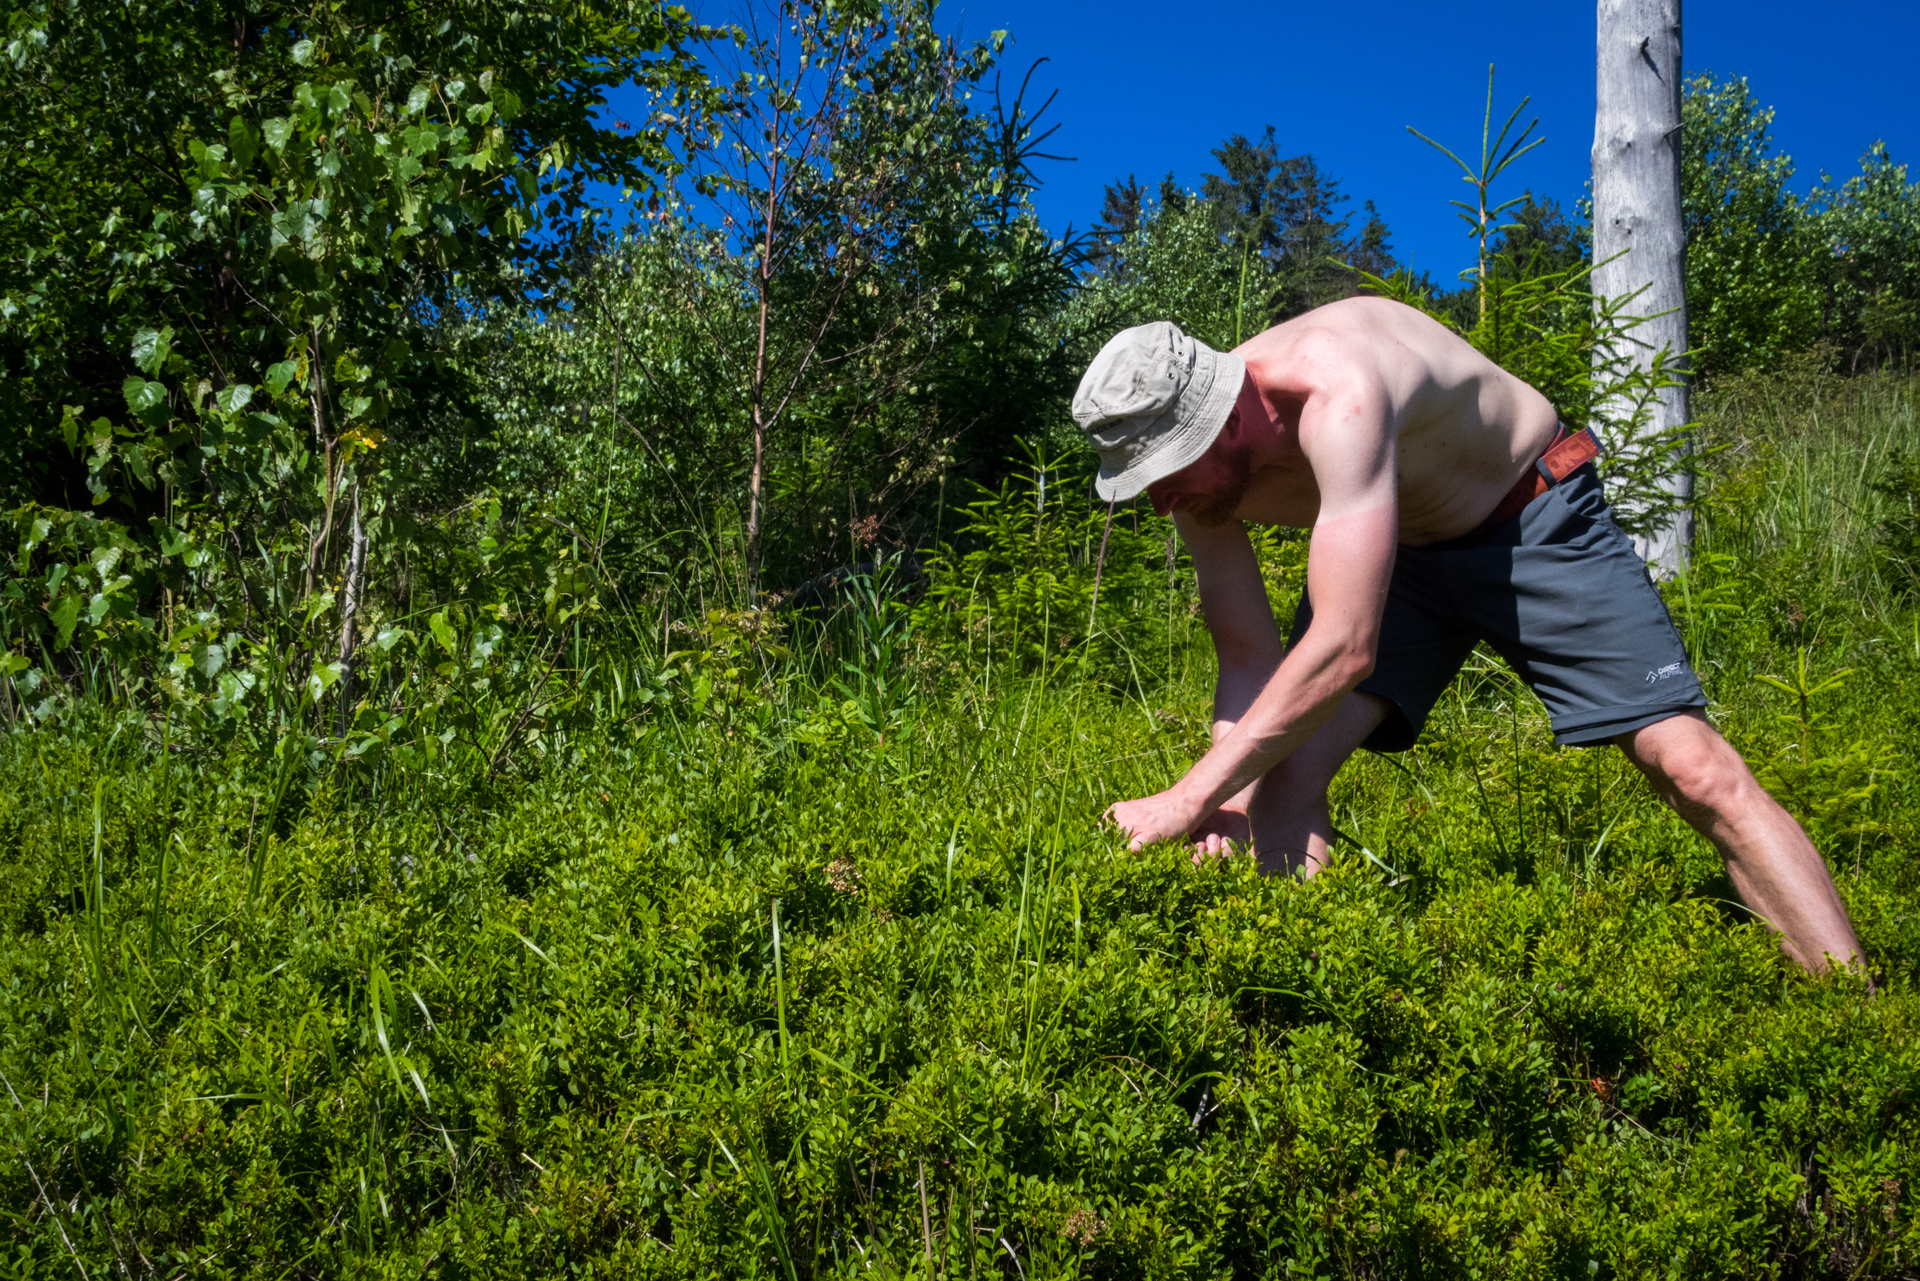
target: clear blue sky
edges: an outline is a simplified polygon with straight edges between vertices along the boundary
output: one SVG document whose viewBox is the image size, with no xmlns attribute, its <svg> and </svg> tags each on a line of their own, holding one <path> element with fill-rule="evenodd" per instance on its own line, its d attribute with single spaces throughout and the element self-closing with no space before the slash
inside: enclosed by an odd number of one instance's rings
<svg viewBox="0 0 1920 1281">
<path fill-rule="evenodd" d="M 1377 0 L 1311 5 L 1235 0 L 1147 5 L 1136 0 L 943 0 L 937 25 L 971 40 L 1005 29 L 1013 38 L 1002 63 L 1009 96 L 1034 59 L 1048 58 L 1034 78 L 1033 102 L 1059 90 L 1044 122 L 1062 125 L 1046 148 L 1076 160 L 1040 163 L 1039 213 L 1050 230 L 1084 229 L 1097 219 L 1105 185 L 1135 174 L 1152 189 L 1169 171 L 1186 187 L 1217 166 L 1209 151 L 1235 131 L 1255 137 L 1271 123 L 1285 155 L 1309 151 L 1342 185 L 1354 211 L 1370 197 L 1390 225 L 1395 254 L 1445 284 L 1472 261 L 1468 239 L 1446 201 L 1471 194 L 1449 160 L 1405 131 L 1411 124 L 1463 154 L 1478 148 L 1488 63 L 1496 64 L 1496 124 L 1525 95 L 1545 143 L 1510 169 L 1501 199 L 1529 187 L 1571 211 L 1588 178 L 1594 104 L 1595 6 L 1592 0 L 1550 0 L 1482 18 L 1434 0 Z M 1920 5 L 1913 0 L 1686 0 L 1683 70 L 1746 76 L 1760 101 L 1775 107 L 1774 144 L 1796 162 L 1795 189 L 1806 190 L 1823 171 L 1844 179 L 1873 140 L 1885 140 L 1896 162 L 1920 162 L 1920 93 L 1915 92 Z M 743 0 L 693 0 L 689 7 L 704 21 L 728 22 Z M 645 110 L 615 93 L 613 115 Z"/>
<path fill-rule="evenodd" d="M 1468 192 L 1448 160 L 1404 131 L 1410 123 L 1461 152 L 1478 145 L 1488 62 L 1498 64 L 1494 106 L 1501 117 L 1524 95 L 1547 143 L 1514 166 L 1511 195 L 1529 186 L 1570 206 L 1588 178 L 1594 102 L 1595 7 L 1591 0 L 1479 8 L 1390 0 L 1311 5 L 1223 0 L 1204 5 L 1046 0 L 945 0 L 938 19 L 944 29 L 979 39 L 1001 28 L 1015 37 L 1005 63 L 1010 81 L 1044 55 L 1035 86 L 1060 90 L 1048 118 L 1063 125 L 1048 147 L 1077 161 L 1043 166 L 1039 210 L 1049 228 L 1084 227 L 1097 217 L 1104 185 L 1132 172 L 1151 185 L 1170 170 L 1185 185 L 1216 166 L 1208 150 L 1233 131 L 1255 136 L 1270 122 L 1285 153 L 1312 152 L 1353 200 L 1373 199 L 1392 228 L 1396 254 L 1444 280 L 1471 261 L 1464 233 L 1445 202 Z M 1844 178 L 1870 143 L 1884 138 L 1897 162 L 1920 161 L 1920 102 L 1913 53 L 1920 44 L 1920 5 L 1910 0 L 1827 0 L 1814 4 L 1761 0 L 1686 0 L 1684 71 L 1747 76 L 1761 102 L 1776 106 L 1775 144 L 1797 162 L 1796 188 L 1808 187 L 1822 169 Z"/>
</svg>

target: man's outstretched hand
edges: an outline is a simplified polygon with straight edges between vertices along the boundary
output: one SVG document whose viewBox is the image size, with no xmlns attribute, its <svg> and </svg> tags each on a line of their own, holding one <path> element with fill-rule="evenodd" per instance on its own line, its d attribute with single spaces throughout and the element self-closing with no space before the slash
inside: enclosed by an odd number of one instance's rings
<svg viewBox="0 0 1920 1281">
<path fill-rule="evenodd" d="M 1153 796 L 1114 804 L 1104 815 L 1130 837 L 1130 849 L 1137 851 L 1154 842 L 1186 835 L 1191 837 L 1193 861 L 1197 864 L 1251 849 L 1251 827 L 1248 815 L 1237 797 L 1196 824 L 1185 821 L 1186 810 L 1170 791 Z"/>
<path fill-rule="evenodd" d="M 1244 811 L 1221 809 L 1208 816 L 1197 813 L 1192 803 L 1170 789 L 1152 796 L 1116 803 L 1108 809 L 1105 817 L 1117 825 L 1129 839 L 1129 848 L 1138 851 L 1153 843 L 1193 835 L 1196 852 L 1215 855 L 1227 853 L 1227 840 L 1245 842 L 1249 837 L 1248 821 Z"/>
<path fill-rule="evenodd" d="M 1115 803 L 1106 812 L 1106 818 L 1116 824 L 1129 839 L 1129 849 L 1136 851 L 1156 842 L 1183 837 L 1198 824 L 1201 816 L 1193 812 L 1193 808 L 1170 790 L 1147 797 Z"/>
</svg>

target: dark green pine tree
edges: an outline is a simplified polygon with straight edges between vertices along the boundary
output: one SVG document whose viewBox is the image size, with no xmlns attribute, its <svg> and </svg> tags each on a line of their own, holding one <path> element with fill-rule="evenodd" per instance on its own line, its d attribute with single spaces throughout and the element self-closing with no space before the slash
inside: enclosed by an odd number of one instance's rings
<svg viewBox="0 0 1920 1281">
<path fill-rule="evenodd" d="M 1187 209 L 1189 201 L 1188 194 L 1176 184 L 1173 173 L 1169 172 L 1161 181 L 1159 188 L 1159 201 L 1161 208 L 1174 213 L 1182 213 Z"/>
<path fill-rule="evenodd" d="M 1280 211 L 1284 226 L 1283 249 L 1269 295 L 1271 315 L 1276 323 L 1357 292 L 1357 278 L 1344 264 L 1353 249 L 1348 235 L 1352 218 L 1340 210 L 1348 202 L 1337 181 L 1322 171 L 1309 153 L 1288 159 L 1279 169 Z"/>
<path fill-rule="evenodd" d="M 1236 249 L 1235 262 L 1251 271 L 1245 283 L 1246 297 L 1264 299 L 1264 322 L 1275 324 L 1359 291 L 1355 268 L 1383 276 L 1395 269 L 1388 226 L 1371 201 L 1364 204 L 1365 221 L 1357 235 L 1352 233 L 1353 216 L 1342 209 L 1348 202 L 1337 181 L 1323 171 L 1312 155 L 1282 156 L 1272 126 L 1267 127 L 1257 141 L 1236 133 L 1212 152 L 1226 172 L 1203 175 L 1202 195 L 1212 207 L 1218 231 Z"/>
<path fill-rule="evenodd" d="M 1234 134 L 1212 152 L 1225 170 L 1225 174 L 1203 174 L 1202 194 L 1212 207 L 1217 228 L 1243 253 L 1271 259 L 1283 253 L 1287 220 L 1281 207 L 1286 195 L 1281 172 L 1285 163 L 1280 159 L 1274 128 L 1269 124 L 1257 144 L 1241 134 Z"/>
<path fill-rule="evenodd" d="M 1351 244 L 1346 261 L 1356 269 L 1383 278 L 1396 270 L 1398 265 L 1393 256 L 1389 228 L 1370 199 L 1363 203 L 1366 220 L 1360 233 Z"/>
<path fill-rule="evenodd" d="M 1504 273 L 1534 275 L 1564 270 L 1584 262 L 1591 250 L 1588 230 L 1569 221 L 1555 198 L 1540 199 L 1529 189 L 1490 248 L 1494 259 L 1492 270 Z"/>
<path fill-rule="evenodd" d="M 1124 261 L 1117 250 L 1120 243 L 1139 229 L 1147 190 L 1132 173 L 1124 182 L 1106 185 L 1100 219 L 1092 230 L 1092 246 L 1088 252 L 1088 260 L 1098 271 L 1124 270 Z"/>
</svg>

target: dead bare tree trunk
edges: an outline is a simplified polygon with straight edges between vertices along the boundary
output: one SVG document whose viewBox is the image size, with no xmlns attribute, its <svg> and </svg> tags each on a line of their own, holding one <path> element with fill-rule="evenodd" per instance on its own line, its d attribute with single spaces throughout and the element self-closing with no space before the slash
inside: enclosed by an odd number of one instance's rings
<svg viewBox="0 0 1920 1281">
<path fill-rule="evenodd" d="M 1680 192 L 1681 68 L 1681 0 L 1597 0 L 1597 107 L 1592 158 L 1594 259 L 1593 288 L 1596 298 L 1621 298 L 1639 291 L 1626 312 L 1648 318 L 1631 330 L 1634 351 L 1619 353 L 1644 370 L 1663 347 L 1670 351 L 1671 366 L 1684 373 L 1687 331 L 1684 285 L 1684 244 Z M 1686 565 L 1692 546 L 1692 472 L 1686 448 L 1665 486 L 1680 502 L 1671 524 L 1637 540 L 1642 555 L 1663 575 L 1672 575 Z M 1660 391 L 1653 419 L 1642 430 L 1654 433 L 1676 429 L 1690 420 L 1688 387 L 1683 383 Z"/>
<path fill-rule="evenodd" d="M 354 659 L 357 646 L 356 621 L 363 590 L 363 580 L 367 538 L 363 528 L 361 508 L 361 487 L 356 480 L 351 495 L 351 519 L 347 566 L 343 585 L 342 616 L 338 647 L 338 660 L 341 667 L 338 702 L 338 733 L 343 737 L 349 725 L 353 692 Z"/>
</svg>

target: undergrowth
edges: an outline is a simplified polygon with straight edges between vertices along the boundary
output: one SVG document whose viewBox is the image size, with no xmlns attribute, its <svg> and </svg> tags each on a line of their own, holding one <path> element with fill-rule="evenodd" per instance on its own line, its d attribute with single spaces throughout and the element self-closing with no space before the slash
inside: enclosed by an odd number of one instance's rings
<svg viewBox="0 0 1920 1281">
<path fill-rule="evenodd" d="M 0 1182 L 11 1276 L 1754 1277 L 1914 1276 L 1920 951 L 1915 784 L 1905 748 L 1920 718 L 1920 620 L 1899 538 L 1910 387 L 1751 385 L 1721 391 L 1695 569 L 1666 590 L 1724 729 L 1823 845 L 1874 973 L 1805 978 L 1737 901 L 1713 852 L 1659 804 L 1618 752 L 1553 749 L 1543 713 L 1496 661 L 1475 657 L 1411 753 L 1358 759 L 1335 785 L 1336 863 L 1312 882 L 1261 878 L 1244 859 L 1198 867 L 1171 846 L 1131 855 L 1096 820 L 1107 803 L 1166 785 L 1205 744 L 1210 659 L 1196 618 L 1169 602 L 1155 628 L 1071 644 L 1094 614 L 1085 555 L 1039 563 L 1045 587 L 944 585 L 953 617 L 909 616 L 870 584 L 838 613 L 772 638 L 761 619 L 715 612 L 671 678 L 510 770 L 482 753 L 330 766 L 295 788 L 272 755 L 179 742 L 123 705 L 89 699 L 0 741 Z M 1277 596 L 1298 579 L 1297 543 L 1262 549 Z M 1020 623 L 986 654 L 997 601 L 1041 613 Z M 1147 597 L 1155 581 L 1136 565 L 1101 589 Z M 1012 555 L 952 561 L 985 576 L 1020 572 Z M 1098 543 L 1100 521 L 1070 524 L 1076 543 Z"/>
</svg>

